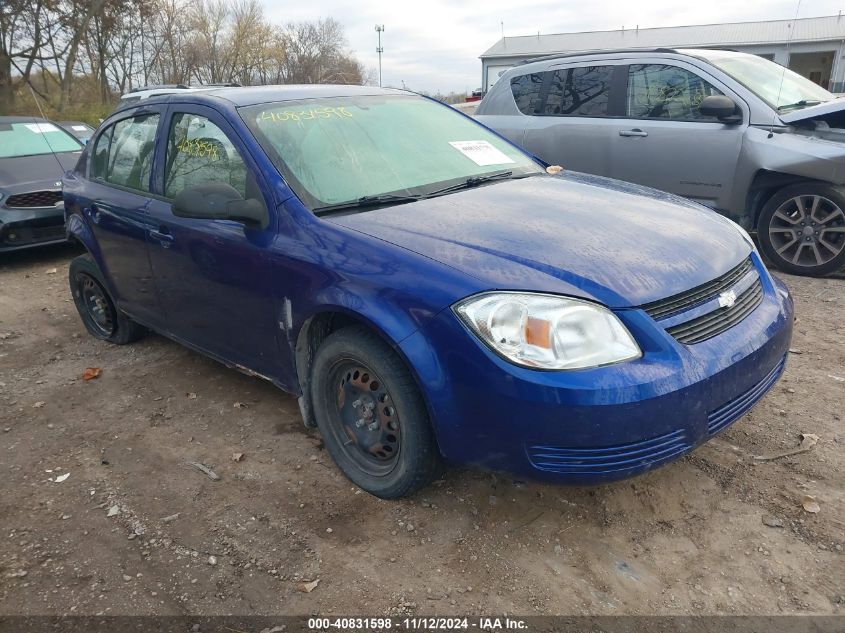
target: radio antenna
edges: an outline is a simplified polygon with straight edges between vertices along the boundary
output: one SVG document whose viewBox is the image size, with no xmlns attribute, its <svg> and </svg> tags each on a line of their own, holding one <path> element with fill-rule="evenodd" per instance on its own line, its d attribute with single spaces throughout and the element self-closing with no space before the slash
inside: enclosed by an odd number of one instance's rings
<svg viewBox="0 0 845 633">
<path fill-rule="evenodd" d="M 773 131 L 780 101 L 783 86 L 785 78 L 785 74 L 787 70 L 787 66 L 784 66 L 783 69 L 777 97 L 775 104 L 775 112 L 773 115 L 768 138 L 773 138 Z M 795 29 L 795 22 L 797 21 L 800 10 L 801 0 L 798 0 L 794 19 L 790 27 L 790 32 L 786 44 L 787 64 L 789 63 L 790 49 L 790 45 L 794 35 Z"/>
<path fill-rule="evenodd" d="M 41 134 L 51 153 L 59 166 L 62 176 L 66 170 L 59 159 L 43 128 L 44 122 L 37 122 L 33 116 L 32 118 L 34 123 Z M 41 116 L 42 121 L 48 121 L 35 92 L 29 82 L 27 85 L 31 93 L 35 103 Z"/>
</svg>

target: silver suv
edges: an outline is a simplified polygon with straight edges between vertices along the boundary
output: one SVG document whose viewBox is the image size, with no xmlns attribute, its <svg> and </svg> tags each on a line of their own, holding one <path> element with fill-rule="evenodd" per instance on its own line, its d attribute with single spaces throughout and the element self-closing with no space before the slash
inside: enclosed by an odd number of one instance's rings
<svg viewBox="0 0 845 633">
<path fill-rule="evenodd" d="M 656 49 L 612 51 L 544 58 L 512 68 L 490 89 L 478 108 L 477 119 L 551 164 L 645 185 L 685 196 L 717 210 L 751 231 L 756 228 L 761 249 L 781 270 L 800 275 L 823 275 L 845 267 L 845 98 L 841 99 L 797 74 L 761 57 L 732 51 Z"/>
</svg>

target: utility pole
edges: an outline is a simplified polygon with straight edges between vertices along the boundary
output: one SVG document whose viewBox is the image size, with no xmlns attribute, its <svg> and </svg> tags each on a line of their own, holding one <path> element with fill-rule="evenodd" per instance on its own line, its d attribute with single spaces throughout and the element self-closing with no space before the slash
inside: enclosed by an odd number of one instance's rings
<svg viewBox="0 0 845 633">
<path fill-rule="evenodd" d="M 381 34 L 385 29 L 384 25 L 375 25 L 375 30 L 378 35 L 378 46 L 376 50 L 378 54 L 379 62 L 379 87 L 383 86 L 382 85 L 382 54 L 384 49 L 381 44 Z"/>
</svg>

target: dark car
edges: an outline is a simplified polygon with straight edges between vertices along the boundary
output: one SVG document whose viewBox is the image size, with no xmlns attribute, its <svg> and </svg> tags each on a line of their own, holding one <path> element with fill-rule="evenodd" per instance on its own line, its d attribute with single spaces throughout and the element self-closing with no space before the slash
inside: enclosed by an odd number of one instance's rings
<svg viewBox="0 0 845 633">
<path fill-rule="evenodd" d="M 446 460 L 567 483 L 598 483 L 645 472 L 691 451 L 741 417 L 774 385 L 783 370 L 792 332 L 792 302 L 784 285 L 769 275 L 748 235 L 732 221 L 683 198 L 618 181 L 550 169 L 503 138 L 445 104 L 401 91 L 349 86 L 266 86 L 157 96 L 117 110 L 102 125 L 64 185 L 68 233 L 89 251 L 70 263 L 70 289 L 83 323 L 94 337 L 120 344 L 135 340 L 147 327 L 298 396 L 306 425 L 318 427 L 330 454 L 344 473 L 361 488 L 384 498 L 408 495 L 437 476 Z"/>
<path fill-rule="evenodd" d="M 83 122 L 77 121 L 62 121 L 57 123 L 66 131 L 72 135 L 84 144 L 88 142 L 95 132 L 95 128 Z"/>
<path fill-rule="evenodd" d="M 77 139 L 52 122 L 32 117 L 0 117 L 0 252 L 22 249 L 66 240 L 61 187 L 62 174 L 75 166 L 83 146 Z"/>
</svg>

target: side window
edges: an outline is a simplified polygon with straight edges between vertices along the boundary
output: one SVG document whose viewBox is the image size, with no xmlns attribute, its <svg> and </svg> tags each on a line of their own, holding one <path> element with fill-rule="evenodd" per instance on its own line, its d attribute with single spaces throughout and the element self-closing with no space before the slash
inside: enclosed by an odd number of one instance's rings
<svg viewBox="0 0 845 633">
<path fill-rule="evenodd" d="M 177 113 L 173 117 L 168 137 L 165 173 L 165 196 L 172 199 L 186 187 L 209 182 L 222 182 L 230 185 L 238 191 L 243 197 L 247 199 L 247 166 L 238 151 L 221 129 L 206 118 L 195 114 Z"/>
<path fill-rule="evenodd" d="M 114 125 L 110 147 L 108 172 L 106 176 L 107 182 L 143 191 L 150 191 L 150 176 L 156 132 L 159 121 L 159 114 L 150 114 L 123 120 Z"/>
<path fill-rule="evenodd" d="M 558 70 L 554 72 L 549 91 L 543 110 L 543 114 L 565 116 L 570 115 L 588 117 L 600 117 L 607 116 L 611 82 L 614 66 L 585 66 Z"/>
<path fill-rule="evenodd" d="M 514 99 L 519 110 L 524 114 L 532 115 L 537 113 L 540 103 L 540 97 L 544 74 L 543 72 L 515 77 L 511 79 L 511 88 Z"/>
<path fill-rule="evenodd" d="M 103 180 L 109 183 L 145 192 L 150 192 L 150 177 L 153 159 L 156 131 L 159 120 L 159 114 L 148 114 L 118 121 L 99 137 L 94 152 L 91 171 L 91 177 Z"/>
<path fill-rule="evenodd" d="M 715 117 L 703 116 L 698 107 L 704 97 L 724 94 L 695 74 L 679 67 L 664 65 L 640 65 L 629 66 L 627 100 L 627 115 L 632 118 L 653 118 L 692 121 L 716 121 Z"/>
</svg>

